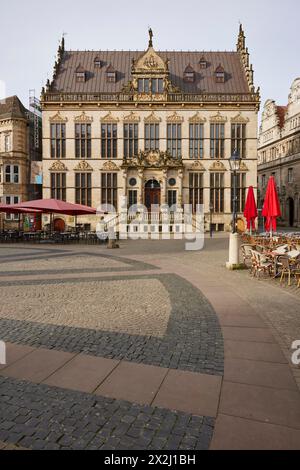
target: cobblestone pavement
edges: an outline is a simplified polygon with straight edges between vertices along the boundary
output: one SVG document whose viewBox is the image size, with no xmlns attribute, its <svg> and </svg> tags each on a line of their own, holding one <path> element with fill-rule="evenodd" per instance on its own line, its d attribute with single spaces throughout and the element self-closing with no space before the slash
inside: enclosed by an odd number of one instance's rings
<svg viewBox="0 0 300 470">
<path fill-rule="evenodd" d="M 202 448 L 223 449 L 300 449 L 300 397 L 295 380 L 300 388 L 299 368 L 291 364 L 291 340 L 300 339 L 299 314 L 299 293 L 295 289 L 279 288 L 277 281 L 253 280 L 247 271 L 229 272 L 224 267 L 227 260 L 228 236 L 215 235 L 213 240 L 206 240 L 204 251 L 186 252 L 182 241 L 151 242 L 145 241 L 120 242 L 120 250 L 109 251 L 103 247 L 33 247 L 24 249 L 20 246 L 0 246 L 0 292 L 10 291 L 11 306 L 14 306 L 13 289 L 21 294 L 17 302 L 22 304 L 22 293 L 28 292 L 24 297 L 25 313 L 20 309 L 10 310 L 9 300 L 0 318 L 1 339 L 14 343 L 122 360 L 180 370 L 213 375 L 222 379 L 217 419 L 186 414 L 97 396 L 8 378 L 0 378 L 0 390 L 5 416 L 0 422 L 0 441 L 30 448 L 82 448 L 125 449 L 138 448 L 157 449 Z M 95 317 L 96 309 L 88 319 L 88 309 L 82 311 L 82 303 L 89 305 L 90 297 L 104 296 L 106 285 L 108 297 L 115 298 L 121 292 L 122 309 L 116 300 L 112 308 L 106 299 L 106 307 L 116 322 L 109 323 L 103 314 Z M 44 298 L 52 298 L 57 294 L 52 325 L 39 311 Z M 135 301 L 142 298 L 145 313 L 148 304 L 163 305 L 162 312 L 157 308 L 150 321 L 143 323 L 143 311 L 134 308 Z M 78 410 L 82 419 L 77 427 L 73 410 Z M 58 422 L 60 402 L 66 411 Z M 75 298 L 63 311 L 70 292 Z M 80 305 L 86 324 L 75 312 Z M 139 289 L 135 300 L 132 285 Z M 49 437 L 53 428 L 55 439 Z M 95 419 L 95 409 L 100 410 Z M 86 433 L 90 441 L 84 441 Z M 155 293 L 152 297 L 147 288 Z M 155 304 L 155 295 L 160 301 Z"/>
<path fill-rule="evenodd" d="M 50 450 L 63 449 L 67 450 L 74 449 L 102 450 L 159 449 L 169 450 L 180 449 L 208 449 L 214 427 L 214 419 L 190 415 L 152 407 L 133 404 L 123 401 L 104 398 L 89 394 L 71 391 L 0 377 L 1 400 L 0 405 L 0 440 L 35 450 L 46 449 Z"/>
</svg>

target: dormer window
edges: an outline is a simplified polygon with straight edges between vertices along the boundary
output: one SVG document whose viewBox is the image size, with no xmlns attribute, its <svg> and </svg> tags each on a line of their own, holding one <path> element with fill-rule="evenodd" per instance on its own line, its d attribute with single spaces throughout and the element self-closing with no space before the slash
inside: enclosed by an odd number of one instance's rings
<svg viewBox="0 0 300 470">
<path fill-rule="evenodd" d="M 186 82 L 190 82 L 190 83 L 194 82 L 195 78 L 195 72 L 193 68 L 192 68 L 190 64 L 186 67 L 186 68 L 184 72 L 184 81 Z"/>
<path fill-rule="evenodd" d="M 86 70 L 80 65 L 79 65 L 76 70 L 76 81 L 79 82 L 85 82 L 86 80 Z"/>
<path fill-rule="evenodd" d="M 163 79 L 161 78 L 151 78 L 153 79 L 147 78 L 140 78 L 142 79 L 138 79 L 138 92 L 140 93 L 144 93 L 161 94 L 164 92 L 164 86 Z"/>
<path fill-rule="evenodd" d="M 96 58 L 95 56 L 94 63 L 94 67 L 97 68 L 101 68 L 102 64 L 101 60 L 98 55 Z"/>
<path fill-rule="evenodd" d="M 215 71 L 215 77 L 216 83 L 225 83 L 225 71 L 223 67 L 219 64 Z"/>
<path fill-rule="evenodd" d="M 106 71 L 107 82 L 110 83 L 115 83 L 116 81 L 117 72 L 115 70 L 112 65 L 109 65 L 109 66 Z"/>
<path fill-rule="evenodd" d="M 202 69 L 202 70 L 207 68 L 207 62 L 205 58 L 203 57 L 202 56 L 199 62 L 200 69 Z"/>
</svg>

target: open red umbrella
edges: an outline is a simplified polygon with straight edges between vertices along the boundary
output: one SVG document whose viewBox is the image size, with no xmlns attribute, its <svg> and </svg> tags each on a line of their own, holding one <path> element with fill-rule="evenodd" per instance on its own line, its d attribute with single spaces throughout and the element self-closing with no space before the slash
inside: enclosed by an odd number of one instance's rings
<svg viewBox="0 0 300 470">
<path fill-rule="evenodd" d="M 267 232 L 277 231 L 277 217 L 281 217 L 281 212 L 279 200 L 274 177 L 270 177 L 267 188 L 265 198 L 264 204 L 262 212 L 262 216 L 266 218 L 265 224 L 265 228 Z"/>
<path fill-rule="evenodd" d="M 22 203 L 13 205 L 14 208 L 29 209 L 34 209 L 46 213 L 55 213 L 69 215 L 83 215 L 96 214 L 96 209 L 83 205 L 70 203 L 55 199 L 42 199 L 38 200 L 28 201 Z"/>
<path fill-rule="evenodd" d="M 258 215 L 256 203 L 255 199 L 253 186 L 250 186 L 248 192 L 244 211 L 244 215 L 247 221 L 247 229 L 251 231 L 252 229 L 255 230 L 255 219 L 256 219 Z"/>
<path fill-rule="evenodd" d="M 23 208 L 15 207 L 15 205 L 4 204 L 0 204 L 0 212 L 7 213 L 18 214 L 23 213 L 21 214 L 32 213 L 38 214 L 36 213 L 41 213 L 42 211 L 35 209 Z"/>
</svg>

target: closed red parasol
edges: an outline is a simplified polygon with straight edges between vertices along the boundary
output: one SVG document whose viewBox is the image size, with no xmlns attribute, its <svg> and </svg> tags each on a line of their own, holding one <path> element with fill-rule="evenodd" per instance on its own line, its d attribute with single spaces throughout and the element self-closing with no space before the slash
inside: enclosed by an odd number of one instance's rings
<svg viewBox="0 0 300 470">
<path fill-rule="evenodd" d="M 246 218 L 247 222 L 247 229 L 250 230 L 252 229 L 255 230 L 255 219 L 256 219 L 258 215 L 256 203 L 254 194 L 254 190 L 252 186 L 250 186 L 248 191 L 247 198 L 244 211 L 244 217 Z"/>
<path fill-rule="evenodd" d="M 281 217 L 281 212 L 279 200 L 274 177 L 270 177 L 267 188 L 265 198 L 264 204 L 262 212 L 262 216 L 266 218 L 265 224 L 265 228 L 267 232 L 272 232 L 272 231 L 276 232 L 277 228 L 277 217 Z"/>
</svg>

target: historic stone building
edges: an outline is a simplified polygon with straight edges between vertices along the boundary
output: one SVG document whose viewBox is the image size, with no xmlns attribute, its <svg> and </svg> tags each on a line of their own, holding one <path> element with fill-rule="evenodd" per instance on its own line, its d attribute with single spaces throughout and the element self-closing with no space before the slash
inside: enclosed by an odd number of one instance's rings
<svg viewBox="0 0 300 470">
<path fill-rule="evenodd" d="M 293 227 L 300 227 L 300 78 L 298 78 L 292 83 L 287 106 L 277 106 L 275 101 L 267 100 L 264 106 L 259 136 L 258 154 L 259 192 L 260 208 L 263 204 L 263 200 L 269 177 L 274 175 L 277 185 L 280 199 L 282 214 L 281 225 Z"/>
<path fill-rule="evenodd" d="M 123 195 L 128 197 L 128 205 L 143 204 L 149 209 L 152 204 L 175 205 L 192 204 L 195 210 L 197 204 L 204 204 L 207 221 L 212 211 L 212 221 L 217 231 L 229 230 L 232 218 L 231 211 L 232 178 L 228 160 L 236 147 L 244 160 L 238 178 L 239 212 L 242 213 L 247 188 L 251 185 L 257 188 L 257 118 L 260 101 L 259 90 L 254 87 L 253 70 L 245 43 L 245 36 L 241 25 L 236 52 L 202 52 L 156 51 L 153 46 L 153 35 L 151 29 L 148 48 L 145 52 L 131 51 L 66 51 L 63 39 L 58 51 L 53 78 L 42 91 L 43 127 L 43 194 L 45 198 L 53 197 L 97 207 L 101 204 L 113 204 L 119 212 Z M 73 219 L 66 218 L 67 225 Z"/>
<path fill-rule="evenodd" d="M 37 117 L 23 106 L 17 96 L 13 96 L 0 101 L 0 198 L 2 203 L 8 204 L 12 204 L 38 198 L 42 196 L 42 186 L 33 179 L 34 163 L 40 162 L 40 167 L 42 158 L 41 125 L 41 119 Z M 10 228 L 15 228 L 17 225 L 18 215 L 2 214 L 1 227 Z"/>
</svg>

